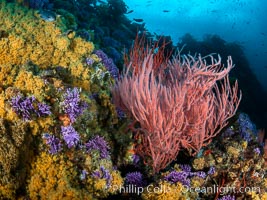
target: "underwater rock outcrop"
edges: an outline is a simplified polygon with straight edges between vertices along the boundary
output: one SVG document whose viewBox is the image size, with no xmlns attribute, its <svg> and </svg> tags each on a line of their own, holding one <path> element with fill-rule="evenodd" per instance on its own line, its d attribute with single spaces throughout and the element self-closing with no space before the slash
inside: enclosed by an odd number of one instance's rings
<svg viewBox="0 0 267 200">
<path fill-rule="evenodd" d="M 106 189 L 107 177 L 110 184 L 122 185 L 123 181 L 119 171 L 113 169 L 112 157 L 104 158 L 97 158 L 99 151 L 86 149 L 85 144 L 95 136 L 99 135 L 113 147 L 112 139 L 117 132 L 114 127 L 118 122 L 116 107 L 111 103 L 109 87 L 114 81 L 106 66 L 101 62 L 101 58 L 94 53 L 94 44 L 76 36 L 75 32 L 69 29 L 64 16 L 56 16 L 55 21 L 45 21 L 38 12 L 21 6 L 15 3 L 9 3 L 5 1 L 0 1 L 0 18 L 6 20 L 0 20 L 0 133 L 1 137 L 0 150 L 0 165 L 1 169 L 0 190 L 0 197 L 4 199 L 17 199 L 24 196 L 34 199 L 60 199 L 64 197 L 72 199 L 91 199 L 97 196 L 105 196 L 116 193 L 117 189 Z M 100 177 L 92 178 L 91 173 L 100 171 Z M 104 172 L 110 176 L 101 176 Z"/>
</svg>

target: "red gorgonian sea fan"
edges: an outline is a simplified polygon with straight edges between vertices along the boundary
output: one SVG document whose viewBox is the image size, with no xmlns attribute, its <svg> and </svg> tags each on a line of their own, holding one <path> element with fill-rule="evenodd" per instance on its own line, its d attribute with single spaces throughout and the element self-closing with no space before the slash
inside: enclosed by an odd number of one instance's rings
<svg viewBox="0 0 267 200">
<path fill-rule="evenodd" d="M 210 55 L 205 58 L 188 56 L 179 56 L 162 63 L 155 73 L 154 67 L 155 61 L 153 51 L 146 51 L 134 47 L 134 51 L 146 52 L 144 59 L 138 59 L 128 62 L 126 67 L 121 76 L 112 89 L 113 96 L 115 104 L 130 115 L 134 119 L 134 123 L 138 122 L 139 126 L 132 126 L 135 136 L 139 141 L 135 146 L 136 153 L 141 156 L 148 165 L 152 166 L 154 173 L 158 172 L 165 167 L 176 158 L 181 149 L 186 149 L 193 154 L 197 152 L 204 146 L 210 143 L 212 138 L 222 130 L 227 124 L 227 120 L 234 115 L 239 105 L 242 95 L 238 95 L 238 86 L 237 82 L 231 87 L 229 80 L 229 73 L 233 66 L 231 57 L 228 57 L 226 68 L 222 65 L 220 56 L 216 59 Z"/>
</svg>

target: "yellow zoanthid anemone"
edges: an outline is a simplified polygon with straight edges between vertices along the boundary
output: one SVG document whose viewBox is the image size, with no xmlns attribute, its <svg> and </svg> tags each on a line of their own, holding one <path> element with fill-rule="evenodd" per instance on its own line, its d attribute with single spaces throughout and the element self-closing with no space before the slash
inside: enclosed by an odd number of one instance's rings
<svg viewBox="0 0 267 200">
<path fill-rule="evenodd" d="M 72 76 L 77 77 L 84 80 L 89 79 L 88 74 L 88 68 L 83 68 L 83 62 L 85 58 L 91 55 L 94 49 L 94 46 L 92 42 L 88 42 L 79 37 L 75 37 L 75 32 L 68 30 L 68 27 L 64 23 L 64 16 L 56 16 L 55 21 L 50 22 L 42 19 L 37 11 L 27 9 L 15 3 L 8 3 L 5 1 L 0 1 L 0 19 L 6 19 L 4 20 L 0 20 L 0 65 L 23 65 L 29 62 L 39 66 L 42 69 L 58 66 L 69 68 Z"/>
</svg>

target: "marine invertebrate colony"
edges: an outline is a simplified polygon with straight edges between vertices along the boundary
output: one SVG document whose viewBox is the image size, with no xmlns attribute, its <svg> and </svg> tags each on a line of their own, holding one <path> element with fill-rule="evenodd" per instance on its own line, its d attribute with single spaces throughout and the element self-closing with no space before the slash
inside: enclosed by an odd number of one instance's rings
<svg viewBox="0 0 267 200">
<path fill-rule="evenodd" d="M 11 105 L 14 110 L 18 115 L 22 115 L 23 119 L 28 120 L 30 120 L 30 116 L 31 112 L 34 112 L 33 101 L 36 99 L 32 96 L 33 97 L 29 97 L 23 100 L 21 96 L 19 95 L 17 96 L 12 98 L 11 103 Z"/>
<path fill-rule="evenodd" d="M 107 143 L 104 139 L 104 138 L 99 136 L 95 136 L 95 137 L 88 141 L 85 145 L 87 152 L 90 152 L 94 150 L 98 150 L 100 154 L 100 158 L 103 159 L 108 158 L 109 156 L 109 150 L 110 148 Z"/>
<path fill-rule="evenodd" d="M 71 90 L 72 89 L 67 89 L 66 93 L 63 94 L 63 98 L 64 98 L 63 102 L 61 102 L 61 106 L 64 112 L 69 116 L 71 124 L 72 123 L 73 123 L 79 115 L 81 115 L 88 105 L 80 99 L 80 92 L 78 88 L 74 88 Z"/>
<path fill-rule="evenodd" d="M 144 184 L 143 175 L 139 172 L 129 172 L 131 173 L 127 173 L 125 179 L 126 179 L 125 182 L 127 184 L 134 185 L 138 187 L 142 187 Z"/>
<path fill-rule="evenodd" d="M 43 137 L 46 141 L 46 144 L 49 145 L 50 149 L 49 151 L 51 154 L 55 154 L 62 150 L 62 144 L 60 140 L 53 135 L 46 133 L 43 136 Z"/>
<path fill-rule="evenodd" d="M 238 97 L 238 88 L 237 81 L 233 87 L 229 83 L 228 74 L 233 67 L 232 60 L 229 56 L 226 68 L 222 67 L 220 56 L 218 60 L 211 56 L 209 62 L 200 57 L 196 58 L 191 56 L 177 57 L 167 62 L 158 61 L 162 64 L 155 71 L 154 69 L 158 64 L 153 57 L 158 55 L 151 51 L 144 51 L 141 46 L 141 50 L 137 48 L 132 51 L 144 52 L 145 55 L 144 60 L 138 59 L 133 61 L 134 65 L 129 64 L 124 72 L 113 88 L 113 95 L 115 103 L 119 107 L 128 113 L 134 120 L 140 124 L 140 128 L 132 127 L 135 133 L 135 140 L 140 141 L 136 146 L 137 154 L 141 155 L 145 161 L 152 166 L 154 172 L 158 172 L 174 160 L 179 152 L 182 148 L 186 149 L 192 154 L 199 151 L 202 147 L 210 143 L 212 138 L 222 130 L 227 124 L 227 120 L 234 115 L 240 102 L 241 97 Z"/>
<path fill-rule="evenodd" d="M 95 53 L 100 59 L 101 57 L 101 60 L 104 65 L 110 73 L 114 78 L 118 78 L 119 71 L 115 64 L 114 64 L 112 59 L 111 58 L 107 58 L 109 57 L 101 50 L 97 50 Z"/>
<path fill-rule="evenodd" d="M 36 100 L 34 96 L 32 96 L 24 98 L 20 95 L 18 95 L 12 98 L 10 103 L 11 103 L 12 108 L 17 114 L 22 116 L 24 120 L 30 120 L 32 114 L 36 114 L 39 117 L 52 114 L 51 113 L 50 108 L 51 107 L 43 103 L 37 103 L 37 105 L 35 107 L 36 102 L 35 102 Z"/>
<path fill-rule="evenodd" d="M 0 20 L 0 126 L 0 134 L 2 138 L 0 145 L 1 160 L 0 165 L 0 199 L 18 199 L 22 198 L 41 199 L 60 199 L 64 198 L 77 199 L 93 199 L 87 191 L 106 195 L 117 192 L 115 188 L 95 190 L 100 184 L 90 176 L 92 172 L 103 166 L 110 175 L 109 184 L 123 184 L 123 179 L 118 171 L 113 170 L 113 164 L 110 158 L 109 148 L 107 144 L 111 143 L 109 134 L 115 132 L 114 126 L 108 125 L 117 121 L 115 107 L 111 102 L 109 94 L 109 85 L 113 80 L 110 75 L 100 81 L 104 84 L 99 87 L 98 82 L 92 81 L 92 77 L 96 72 L 96 68 L 101 70 L 101 72 L 109 74 L 97 55 L 92 55 L 94 44 L 76 36 L 74 31 L 67 31 L 64 14 L 57 15 L 54 21 L 50 22 L 42 19 L 39 12 L 23 7 L 13 1 L 2 0 L 0 4 L 0 18 L 6 20 Z M 102 141 L 103 145 L 99 157 L 95 158 L 95 154 L 91 152 L 100 150 L 87 148 L 83 145 L 91 138 L 98 134 L 105 137 L 108 142 Z M 84 61 L 86 57 L 94 62 L 92 67 L 88 67 Z M 92 93 L 100 94 L 96 101 L 89 98 Z M 84 179 L 80 179 L 80 174 L 84 169 Z"/>
<path fill-rule="evenodd" d="M 121 77 L 115 63 L 119 66 L 121 62 L 115 62 L 108 38 L 102 35 L 104 47 L 96 43 L 96 47 L 102 47 L 104 51 L 94 49 L 94 44 L 83 39 L 78 33 L 80 28 L 97 36 L 96 30 L 87 30 L 93 22 L 97 29 L 99 18 L 90 19 L 87 25 L 83 26 L 83 22 L 64 9 L 67 3 L 69 11 L 75 6 L 79 9 L 86 4 L 88 8 L 91 1 L 4 0 L 0 2 L 0 20 L 0 36 L 0 199 L 104 199 L 140 199 L 210 199 L 214 197 L 224 199 L 239 198 L 241 194 L 214 194 L 198 192 L 183 192 L 186 186 L 193 188 L 208 187 L 216 182 L 221 186 L 256 186 L 262 188 L 261 192 L 245 194 L 241 197 L 257 197 L 264 200 L 267 195 L 266 191 L 267 179 L 264 175 L 266 170 L 266 161 L 263 157 L 264 146 L 257 144 L 249 119 L 244 115 L 239 116 L 239 127 L 235 124 L 228 128 L 228 133 L 218 137 L 210 143 L 214 136 L 227 124 L 227 120 L 235 113 L 240 101 L 237 85 L 230 86 L 228 75 L 233 66 L 230 57 L 225 68 L 221 65 L 220 57 L 206 57 L 206 62 L 202 57 L 180 56 L 171 60 L 163 40 L 150 49 L 143 39 L 136 44 L 125 63 L 126 68 Z M 104 13 L 108 6 L 115 15 L 117 9 L 125 10 L 117 6 L 123 1 L 111 0 L 93 8 L 90 12 L 94 15 L 98 8 L 105 8 L 99 13 Z M 180 164 L 177 155 L 181 149 L 186 149 L 191 155 L 198 152 L 197 156 Z M 122 189 L 130 186 L 144 188 L 143 194 L 128 193 Z M 54 9 L 48 13 L 28 8 L 48 9 L 49 3 L 53 3 Z M 116 105 L 112 104 L 110 86 L 114 84 L 113 95 Z M 155 173 L 163 169 L 167 170 L 151 177 L 151 165 Z M 52 21 L 46 19 L 45 14 L 53 14 Z M 134 120 L 129 129 L 129 115 Z M 79 14 L 83 17 L 86 9 L 81 9 Z M 167 188 L 166 193 L 162 192 L 158 188 Z M 175 157 L 177 160 L 166 167 Z M 106 31 L 110 36 L 114 37 L 111 31 Z"/>
<path fill-rule="evenodd" d="M 75 147 L 78 143 L 80 139 L 80 136 L 79 135 L 71 125 L 69 126 L 61 126 L 61 133 L 63 137 L 63 138 L 66 143 L 69 149 L 70 148 Z"/>
</svg>

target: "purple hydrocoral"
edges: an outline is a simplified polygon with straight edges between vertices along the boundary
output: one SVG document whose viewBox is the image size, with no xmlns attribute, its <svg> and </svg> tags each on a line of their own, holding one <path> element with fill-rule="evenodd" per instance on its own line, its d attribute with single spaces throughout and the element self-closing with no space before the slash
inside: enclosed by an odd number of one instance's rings
<svg viewBox="0 0 267 200">
<path fill-rule="evenodd" d="M 188 175 L 192 176 L 196 176 L 204 179 L 206 178 L 206 173 L 202 171 L 197 171 L 199 172 L 192 172 Z"/>
<path fill-rule="evenodd" d="M 188 173 L 189 178 L 190 177 L 195 176 L 197 176 L 204 179 L 205 177 L 206 179 L 206 173 L 202 171 L 193 172 L 191 171 L 192 169 L 190 165 L 186 164 L 181 164 L 180 166 L 182 170 L 183 171 L 187 173 Z"/>
<path fill-rule="evenodd" d="M 80 139 L 80 136 L 79 135 L 74 128 L 70 125 L 71 126 L 61 126 L 61 133 L 63 137 L 63 138 L 66 143 L 69 149 L 70 148 L 71 148 L 77 145 Z"/>
<path fill-rule="evenodd" d="M 211 166 L 208 172 L 207 173 L 208 175 L 212 175 L 215 174 L 216 171 L 214 166 Z"/>
<path fill-rule="evenodd" d="M 235 197 L 230 195 L 225 195 L 227 196 L 224 196 L 218 199 L 219 200 L 235 200 Z"/>
<path fill-rule="evenodd" d="M 187 172 L 191 172 L 191 168 L 192 169 L 190 165 L 186 164 L 181 164 L 180 166 L 182 170 L 183 171 Z"/>
<path fill-rule="evenodd" d="M 92 177 L 102 179 L 106 179 L 106 186 L 109 187 L 111 185 L 112 177 L 109 171 L 110 170 L 108 170 L 104 168 L 106 167 L 102 166 L 101 165 L 100 170 L 101 171 L 97 170 L 92 173 Z"/>
<path fill-rule="evenodd" d="M 80 175 L 80 180 L 85 180 L 88 174 L 88 173 L 85 169 L 83 170 L 82 171 Z"/>
<path fill-rule="evenodd" d="M 178 172 L 177 171 L 173 171 L 168 174 L 168 175 L 164 177 L 164 181 L 165 180 L 171 183 L 175 183 L 179 182 L 186 186 L 190 186 L 190 179 L 188 179 L 189 173 L 189 172 L 182 171 Z"/>
<path fill-rule="evenodd" d="M 95 54 L 100 58 L 101 58 L 101 61 L 106 68 L 110 73 L 113 78 L 118 78 L 119 74 L 119 71 L 117 67 L 114 63 L 112 59 L 107 56 L 102 50 L 98 50 L 94 52 L 96 53 Z"/>
<path fill-rule="evenodd" d="M 37 105 L 38 107 L 38 111 L 37 109 L 36 113 L 40 118 L 40 116 L 49 115 L 51 114 L 50 108 L 51 107 L 43 103 L 38 103 Z"/>
<path fill-rule="evenodd" d="M 255 125 L 250 119 L 248 115 L 244 113 L 241 113 L 239 116 L 238 120 L 239 126 L 239 131 L 241 135 L 242 138 L 248 142 L 251 141 L 252 137 L 252 134 L 256 136 L 258 132 Z"/>
<path fill-rule="evenodd" d="M 12 98 L 10 103 L 12 108 L 18 115 L 22 116 L 25 121 L 31 120 L 32 115 L 35 114 L 39 117 L 46 115 L 50 115 L 51 113 L 50 108 L 51 107 L 43 103 L 38 103 L 37 106 L 37 110 L 34 105 L 37 105 L 35 104 L 36 98 L 33 96 L 27 97 L 25 98 L 20 95 L 18 95 Z"/>
<path fill-rule="evenodd" d="M 205 172 L 201 171 L 193 172 L 191 171 L 192 169 L 190 165 L 184 164 L 185 165 L 180 165 L 180 169 L 181 167 L 182 171 L 172 171 L 167 175 L 164 178 L 164 180 L 169 181 L 171 183 L 175 183 L 179 182 L 186 186 L 190 186 L 190 179 L 188 178 L 195 176 L 205 179 L 207 175 L 206 174 Z"/>
<path fill-rule="evenodd" d="M 71 123 L 73 123 L 79 115 L 81 115 L 83 112 L 88 106 L 85 102 L 81 101 L 80 96 L 80 91 L 78 88 L 74 88 L 72 89 L 67 89 L 66 93 L 63 94 L 63 98 L 64 98 L 63 102 L 60 104 L 64 112 L 69 116 Z"/>
<path fill-rule="evenodd" d="M 31 113 L 32 115 L 35 111 L 33 104 L 34 100 L 35 102 L 35 97 L 33 96 L 25 98 L 24 98 L 20 95 L 17 96 L 12 98 L 11 100 L 11 104 L 12 108 L 16 113 L 24 118 L 22 119 L 27 121 L 31 119 Z"/>
<path fill-rule="evenodd" d="M 44 133 L 46 134 L 43 134 L 43 138 L 46 140 L 46 144 L 49 145 L 50 149 L 49 151 L 51 154 L 55 154 L 61 151 L 62 149 L 62 145 L 58 137 L 57 139 L 55 136 L 48 133 Z"/>
<path fill-rule="evenodd" d="M 258 155 L 261 153 L 260 148 L 256 147 L 258 148 L 256 148 L 253 150 L 255 154 L 256 153 Z"/>
<path fill-rule="evenodd" d="M 85 145 L 87 152 L 89 152 L 93 150 L 98 150 L 100 154 L 100 158 L 103 159 L 108 158 L 109 154 L 109 150 L 110 148 L 104 138 L 99 136 L 95 136 L 95 137 L 88 141 Z"/>
<path fill-rule="evenodd" d="M 125 179 L 125 183 L 130 185 L 134 185 L 138 187 L 140 187 L 144 185 L 143 176 L 140 172 L 129 172 L 131 173 L 127 173 Z"/>
<path fill-rule="evenodd" d="M 92 58 L 86 58 L 85 61 L 88 66 L 89 66 L 93 65 L 94 61 Z"/>
</svg>

